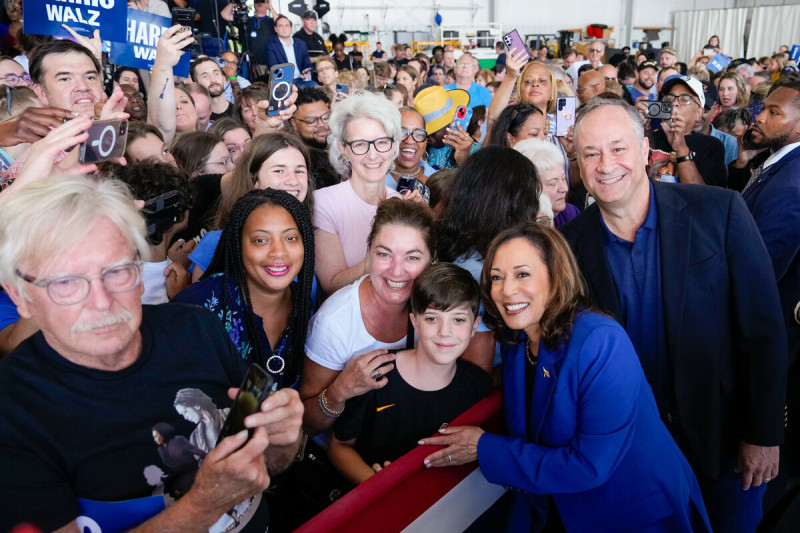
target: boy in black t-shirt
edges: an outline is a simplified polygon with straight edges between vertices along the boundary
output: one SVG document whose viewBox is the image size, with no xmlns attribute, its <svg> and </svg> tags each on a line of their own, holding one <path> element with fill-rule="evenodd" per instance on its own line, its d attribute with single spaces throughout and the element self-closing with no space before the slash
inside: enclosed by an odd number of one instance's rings
<svg viewBox="0 0 800 533">
<path fill-rule="evenodd" d="M 389 382 L 383 387 L 347 401 L 343 415 L 337 422 L 329 450 L 330 459 L 343 475 L 356 484 L 361 483 L 416 446 L 419 439 L 432 435 L 489 393 L 491 389 L 491 378 L 477 367 L 459 359 L 466 349 L 479 324 L 479 288 L 472 276 L 465 270 L 450 263 L 439 263 L 430 266 L 415 280 L 411 296 L 411 321 L 419 337 L 418 348 L 399 352 L 395 361 L 395 368 L 385 374 Z"/>
</svg>

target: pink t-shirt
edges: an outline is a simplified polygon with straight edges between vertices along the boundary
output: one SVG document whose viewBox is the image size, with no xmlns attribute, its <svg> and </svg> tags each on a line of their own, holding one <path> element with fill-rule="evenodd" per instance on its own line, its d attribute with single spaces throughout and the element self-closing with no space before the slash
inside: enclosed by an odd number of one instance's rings
<svg viewBox="0 0 800 533">
<path fill-rule="evenodd" d="M 363 200 L 355 193 L 349 180 L 339 184 L 314 191 L 314 226 L 322 230 L 336 235 L 340 238 L 348 269 L 363 260 L 367 252 L 367 239 L 378 207 L 370 204 Z M 403 197 L 397 192 L 386 186 L 386 198 L 397 197 Z"/>
</svg>

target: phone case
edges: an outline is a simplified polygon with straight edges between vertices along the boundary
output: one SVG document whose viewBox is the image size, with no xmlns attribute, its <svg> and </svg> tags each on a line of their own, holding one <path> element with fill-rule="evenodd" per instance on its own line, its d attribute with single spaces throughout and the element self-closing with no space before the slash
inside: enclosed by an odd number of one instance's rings
<svg viewBox="0 0 800 533">
<path fill-rule="evenodd" d="M 92 126 L 87 130 L 89 135 L 88 139 L 80 145 L 79 162 L 83 164 L 89 164 L 120 157 L 124 154 L 127 138 L 128 120 L 100 120 L 93 122 Z"/>
<path fill-rule="evenodd" d="M 455 114 L 454 119 L 451 124 L 451 129 L 455 131 L 455 125 L 458 124 L 460 125 L 462 130 L 466 132 L 470 123 L 473 114 L 473 110 L 468 108 L 464 106 L 459 106 L 456 110 Z"/>
<path fill-rule="evenodd" d="M 513 48 L 520 50 L 524 50 L 530 60 L 530 55 L 524 41 L 516 29 L 515 29 L 510 32 L 504 35 L 502 39 L 506 47 L 509 51 Z"/>
<path fill-rule="evenodd" d="M 276 65 L 270 68 L 269 91 L 269 106 L 267 112 L 267 116 L 273 116 L 277 114 L 286 107 L 285 100 L 291 95 L 294 76 L 294 65 L 288 63 Z"/>
<path fill-rule="evenodd" d="M 244 429 L 244 418 L 257 411 L 263 401 L 270 394 L 274 381 L 271 375 L 258 364 L 252 364 L 248 370 L 221 430 L 218 436 L 217 445 L 226 437 L 238 433 Z M 251 438 L 254 430 L 249 428 L 248 433 Z"/>
<path fill-rule="evenodd" d="M 575 121 L 575 114 L 576 106 L 575 97 L 557 97 L 556 118 L 556 136 L 567 136 L 570 127 L 574 125 Z"/>
</svg>

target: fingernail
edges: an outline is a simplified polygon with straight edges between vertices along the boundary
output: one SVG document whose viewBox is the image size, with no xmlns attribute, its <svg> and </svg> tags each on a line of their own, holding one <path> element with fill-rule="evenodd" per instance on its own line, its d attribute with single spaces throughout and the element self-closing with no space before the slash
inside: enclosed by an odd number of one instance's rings
<svg viewBox="0 0 800 533">
<path fill-rule="evenodd" d="M 425 444 L 423 440 L 419 440 L 421 441 L 418 441 L 418 445 L 423 445 Z"/>
<path fill-rule="evenodd" d="M 426 468 L 430 468 L 431 466 L 431 464 L 429 460 L 425 460 L 424 463 L 426 467 Z"/>
<path fill-rule="evenodd" d="M 75 111 L 72 111 L 71 114 L 76 117 L 79 116 L 79 113 Z"/>
<path fill-rule="evenodd" d="M 244 440 L 246 439 L 248 435 L 248 431 L 247 430 L 243 430 L 241 431 L 235 435 L 236 440 Z"/>
<path fill-rule="evenodd" d="M 437 430 L 441 433 L 446 433 L 446 428 L 440 428 L 442 429 Z"/>
<path fill-rule="evenodd" d="M 182 239 L 178 239 L 178 242 L 182 242 L 181 243 L 185 242 L 185 240 L 181 238 Z"/>
</svg>

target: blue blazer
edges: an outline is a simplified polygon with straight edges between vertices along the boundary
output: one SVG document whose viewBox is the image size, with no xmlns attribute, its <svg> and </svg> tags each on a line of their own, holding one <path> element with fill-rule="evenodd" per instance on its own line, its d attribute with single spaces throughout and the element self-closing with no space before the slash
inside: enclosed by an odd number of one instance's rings
<svg viewBox="0 0 800 533">
<path fill-rule="evenodd" d="M 265 46 L 266 58 L 266 62 L 268 68 L 278 64 L 288 63 L 288 59 L 278 35 L 276 35 L 267 40 Z M 296 78 L 300 73 L 307 68 L 314 68 L 310 60 L 307 46 L 302 40 L 293 38 L 293 48 L 297 62 L 296 66 Z"/>
<path fill-rule="evenodd" d="M 665 335 L 680 423 L 688 441 L 686 455 L 691 457 L 693 466 L 712 478 L 717 478 L 722 462 L 737 452 L 740 441 L 763 446 L 780 445 L 784 436 L 784 410 L 786 391 L 786 336 L 771 262 L 758 230 L 739 193 L 715 187 L 654 182 L 653 189 L 657 206 Z M 621 320 L 620 302 L 604 249 L 605 237 L 598 207 L 595 203 L 560 229 L 570 243 L 586 282 L 591 299 L 612 317 Z"/>
<path fill-rule="evenodd" d="M 484 433 L 478 442 L 478 458 L 483 475 L 491 482 L 505 485 L 516 492 L 509 531 L 527 531 L 541 523 L 542 494 L 552 494 L 567 531 L 605 532 L 622 530 L 641 531 L 711 531 L 697 482 L 691 468 L 659 418 L 653 395 L 631 343 L 621 326 L 611 319 L 594 313 L 584 312 L 577 316 L 570 339 L 558 350 L 549 350 L 540 342 L 532 406 L 525 405 L 525 344 L 502 348 L 505 404 L 509 437 Z"/>
<path fill-rule="evenodd" d="M 789 344 L 790 352 L 797 356 L 800 348 L 800 328 L 794 318 L 794 309 L 800 297 L 800 147 L 794 149 L 768 168 L 751 187 L 744 191 L 742 195 L 757 225 L 771 258 L 778 286 L 784 318 L 789 332 Z"/>
</svg>

